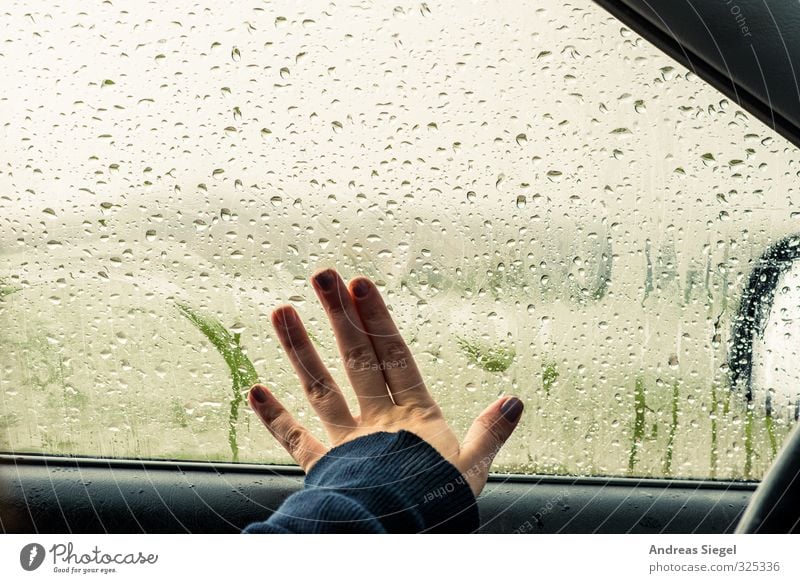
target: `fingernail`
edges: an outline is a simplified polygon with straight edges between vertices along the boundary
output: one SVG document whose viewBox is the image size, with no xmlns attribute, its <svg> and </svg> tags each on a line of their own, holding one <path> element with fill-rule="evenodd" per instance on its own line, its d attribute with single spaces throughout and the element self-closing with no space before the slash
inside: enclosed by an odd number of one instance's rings
<svg viewBox="0 0 800 583">
<path fill-rule="evenodd" d="M 354 286 L 353 291 L 354 295 L 358 298 L 364 298 L 369 292 L 369 287 L 370 289 L 369 283 L 365 280 L 358 280 Z"/>
<path fill-rule="evenodd" d="M 287 308 L 279 309 L 276 314 L 278 322 L 284 327 L 288 327 L 292 326 L 295 322 L 295 313 L 293 309 Z"/>
<path fill-rule="evenodd" d="M 250 391 L 255 401 L 259 403 L 265 403 L 267 399 L 267 396 L 263 389 L 259 386 L 253 386 Z"/>
<path fill-rule="evenodd" d="M 335 282 L 335 278 L 331 270 L 326 270 L 321 272 L 314 277 L 314 280 L 321 290 L 326 291 L 330 291 L 334 286 Z"/>
<path fill-rule="evenodd" d="M 511 423 L 517 422 L 521 416 L 524 408 L 522 401 L 515 397 L 512 397 L 504 402 L 501 408 L 501 413 L 506 420 Z"/>
</svg>

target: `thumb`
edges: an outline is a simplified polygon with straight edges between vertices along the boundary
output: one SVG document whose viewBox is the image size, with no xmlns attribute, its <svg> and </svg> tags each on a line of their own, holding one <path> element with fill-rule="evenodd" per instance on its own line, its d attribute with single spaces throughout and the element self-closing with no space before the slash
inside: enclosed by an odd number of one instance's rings
<svg viewBox="0 0 800 583">
<path fill-rule="evenodd" d="M 465 436 L 458 462 L 459 469 L 465 477 L 475 495 L 479 494 L 486 482 L 491 464 L 495 456 L 514 430 L 518 423 L 524 408 L 522 401 L 515 397 L 506 397 L 498 400 L 485 409 L 475 420 Z"/>
</svg>

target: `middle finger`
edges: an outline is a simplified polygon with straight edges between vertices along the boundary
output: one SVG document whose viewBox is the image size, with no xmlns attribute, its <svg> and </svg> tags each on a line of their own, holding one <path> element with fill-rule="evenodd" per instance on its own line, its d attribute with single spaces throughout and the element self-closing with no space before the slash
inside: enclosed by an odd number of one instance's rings
<svg viewBox="0 0 800 583">
<path fill-rule="evenodd" d="M 394 405 L 392 400 L 381 369 L 380 363 L 361 321 L 349 291 L 339 274 L 334 269 L 328 269 L 315 274 L 312 279 L 314 287 L 327 314 L 337 340 L 337 344 L 349 379 L 357 396 L 363 413 L 375 412 Z"/>
</svg>

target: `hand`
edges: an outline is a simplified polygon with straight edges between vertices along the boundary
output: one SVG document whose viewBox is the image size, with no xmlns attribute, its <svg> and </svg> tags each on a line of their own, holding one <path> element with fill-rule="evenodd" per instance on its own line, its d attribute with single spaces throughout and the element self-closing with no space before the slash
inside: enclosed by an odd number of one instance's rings
<svg viewBox="0 0 800 583">
<path fill-rule="evenodd" d="M 523 403 L 515 397 L 503 397 L 487 407 L 475 420 L 461 445 L 443 417 L 442 412 L 429 393 L 408 347 L 402 339 L 378 290 L 368 278 L 360 277 L 351 280 L 349 289 L 336 271 L 330 269 L 319 272 L 312 277 L 312 284 L 329 318 L 349 380 L 358 398 L 360 414 L 353 416 L 340 390 L 316 351 L 296 311 L 290 306 L 279 307 L 272 313 L 272 323 L 312 406 L 321 420 L 333 446 L 379 431 L 409 430 L 430 444 L 463 474 L 475 495 L 479 494 L 486 482 L 492 460 L 517 425 L 523 409 Z M 319 441 L 302 425 L 296 421 L 266 387 L 256 384 L 249 392 L 249 403 L 271 433 L 306 472 L 330 449 Z"/>
</svg>

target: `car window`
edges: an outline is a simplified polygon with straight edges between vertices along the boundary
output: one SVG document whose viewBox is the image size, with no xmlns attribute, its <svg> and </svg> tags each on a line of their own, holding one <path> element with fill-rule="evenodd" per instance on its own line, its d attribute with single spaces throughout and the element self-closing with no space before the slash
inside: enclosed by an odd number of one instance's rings
<svg viewBox="0 0 800 583">
<path fill-rule="evenodd" d="M 496 396 L 513 392 L 527 403 L 521 427 L 497 458 L 495 470 L 507 472 L 752 479 L 762 475 L 795 417 L 791 403 L 767 413 L 731 387 L 727 355 L 733 317 L 752 264 L 770 244 L 796 230 L 798 149 L 594 5 L 535 2 L 236 2 L 181 0 L 158 6 L 131 1 L 49 6 L 23 1 L 6 6 L 0 68 L 4 80 L 0 177 L 0 446 L 7 451 L 282 463 L 291 461 L 248 410 L 242 395 L 254 380 L 265 382 L 309 427 L 323 435 L 268 324 L 270 310 L 285 301 L 297 306 L 335 375 L 344 380 L 330 333 L 307 279 L 315 268 L 333 265 L 349 278 L 361 273 L 376 279 L 444 411 L 458 433 Z"/>
</svg>

